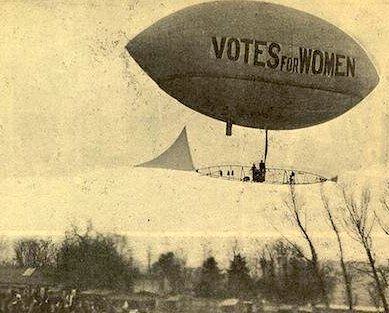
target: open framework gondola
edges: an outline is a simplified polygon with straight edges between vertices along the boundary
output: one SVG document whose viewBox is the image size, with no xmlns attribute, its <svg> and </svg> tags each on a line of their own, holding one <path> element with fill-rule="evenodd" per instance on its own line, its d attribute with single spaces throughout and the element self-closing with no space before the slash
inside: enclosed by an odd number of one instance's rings
<svg viewBox="0 0 389 313">
<path fill-rule="evenodd" d="M 296 184 L 300 185 L 315 184 L 329 182 L 337 182 L 337 177 L 328 178 L 314 173 L 292 169 L 272 168 L 266 168 L 263 183 L 270 184 Z M 249 182 L 258 183 L 253 178 L 253 174 L 252 167 L 248 166 L 234 165 L 222 165 L 218 166 L 214 166 L 196 169 L 196 172 L 203 176 L 228 180 L 244 182 Z"/>
</svg>

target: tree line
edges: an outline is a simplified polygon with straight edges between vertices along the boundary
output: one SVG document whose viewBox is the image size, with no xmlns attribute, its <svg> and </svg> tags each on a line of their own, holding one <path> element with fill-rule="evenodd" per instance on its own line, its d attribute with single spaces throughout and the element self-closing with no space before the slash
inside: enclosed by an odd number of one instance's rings
<svg viewBox="0 0 389 313">
<path fill-rule="evenodd" d="M 370 277 L 370 288 L 365 291 L 369 293 L 372 303 L 378 308 L 383 308 L 384 312 L 388 313 L 389 309 L 386 291 L 388 286 L 387 273 L 387 265 L 379 265 L 375 251 L 374 238 L 373 233 L 380 230 L 389 236 L 389 183 L 387 183 L 380 199 L 381 206 L 373 205 L 371 193 L 368 188 L 363 188 L 358 195 L 343 187 L 340 188 L 341 204 L 331 203 L 322 186 L 321 191 L 321 202 L 324 209 L 324 217 L 327 221 L 336 239 L 336 248 L 338 252 L 338 260 L 342 276 L 346 302 L 350 312 L 355 312 L 357 296 L 353 287 L 353 278 L 352 271 L 356 269 L 350 267 L 350 262 L 346 262 L 345 247 L 347 240 L 351 239 L 359 244 L 365 254 L 366 265 L 356 270 Z M 308 264 L 309 280 L 314 278 L 318 294 L 318 300 L 328 306 L 330 304 L 329 297 L 333 284 L 328 278 L 329 268 L 320 260 L 317 247 L 313 239 L 313 235 L 307 221 L 307 210 L 318 210 L 309 206 L 305 205 L 297 193 L 294 185 L 289 185 L 289 194 L 285 202 L 286 211 L 285 216 L 297 230 L 305 241 L 307 253 L 285 237 L 285 239 Z M 378 230 L 374 229 L 379 226 Z"/>
<path fill-rule="evenodd" d="M 254 265 L 249 265 L 246 256 L 233 247 L 228 269 L 221 269 L 215 257 L 210 255 L 205 258 L 201 267 L 192 270 L 187 267 L 185 258 L 172 251 L 161 254 L 155 262 L 149 265 L 148 275 L 155 280 L 168 283 L 170 292 L 176 294 L 191 292 L 200 297 L 221 298 L 227 297 L 250 298 L 258 296 L 273 302 L 294 304 L 321 303 L 329 306 L 337 275 L 333 267 L 320 258 L 320 252 L 306 218 L 307 210 L 313 209 L 304 204 L 292 184 L 284 203 L 285 218 L 290 222 L 292 227 L 300 233 L 303 244 L 298 244 L 280 231 L 280 239 L 268 244 L 258 244 L 256 260 Z M 66 232 L 63 240 L 55 242 L 51 239 L 20 239 L 13 244 L 15 261 L 18 266 L 41 268 L 53 282 L 75 288 L 85 289 L 92 288 L 106 288 L 118 290 L 131 290 L 137 278 L 145 275 L 139 269 L 132 255 L 130 244 L 124 236 L 96 232 L 90 222 L 83 231 L 74 225 Z M 346 239 L 353 238 L 365 252 L 367 268 L 362 269 L 371 279 L 369 292 L 375 305 L 383 307 L 385 312 L 389 312 L 386 293 L 387 285 L 387 268 L 378 264 L 372 230 L 376 227 L 389 237 L 389 185 L 380 200 L 380 210 L 373 206 L 369 190 L 365 189 L 358 195 L 352 194 L 345 189 L 341 190 L 341 205 L 332 203 L 322 188 L 321 199 L 324 216 L 333 232 L 339 256 L 338 260 L 344 288 L 345 299 L 350 311 L 355 311 L 356 299 L 351 263 L 346 259 L 345 250 Z"/>
</svg>

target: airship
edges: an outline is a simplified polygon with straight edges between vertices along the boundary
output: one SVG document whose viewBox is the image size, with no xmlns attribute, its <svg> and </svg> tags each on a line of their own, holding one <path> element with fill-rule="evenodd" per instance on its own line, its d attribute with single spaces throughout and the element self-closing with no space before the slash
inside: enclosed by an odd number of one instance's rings
<svg viewBox="0 0 389 313">
<path fill-rule="evenodd" d="M 267 130 L 289 130 L 309 127 L 329 121 L 345 113 L 367 97 L 375 88 L 379 81 L 377 70 L 364 49 L 351 37 L 337 27 L 311 14 L 280 5 L 255 1 L 219 1 L 204 3 L 188 7 L 161 19 L 130 40 L 126 47 L 129 53 L 145 72 L 169 95 L 195 111 L 226 123 L 226 135 L 231 135 L 233 125 Z"/>
</svg>

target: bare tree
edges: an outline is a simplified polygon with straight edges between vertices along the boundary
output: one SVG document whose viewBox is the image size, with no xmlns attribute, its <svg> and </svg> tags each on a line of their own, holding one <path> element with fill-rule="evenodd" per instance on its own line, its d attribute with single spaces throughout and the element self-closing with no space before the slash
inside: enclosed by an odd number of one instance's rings
<svg viewBox="0 0 389 313">
<path fill-rule="evenodd" d="M 94 231 L 92 223 L 88 222 L 86 227 L 81 228 L 74 224 L 71 225 L 71 229 L 67 231 L 64 239 L 61 243 L 56 256 L 56 266 L 53 275 L 57 282 L 62 284 L 67 287 L 74 286 L 78 288 L 105 288 L 128 291 L 132 289 L 135 279 L 138 274 L 138 270 L 134 265 L 133 260 L 128 256 L 127 249 L 128 245 L 125 237 L 112 234 L 105 234 Z"/>
<path fill-rule="evenodd" d="M 376 217 L 374 213 L 370 208 L 371 197 L 369 189 L 365 189 L 362 191 L 361 198 L 359 202 L 356 201 L 354 196 L 348 194 L 344 188 L 343 190 L 343 198 L 346 212 L 345 223 L 347 229 L 351 237 L 361 244 L 364 249 L 367 256 L 368 260 L 376 286 L 376 291 L 380 298 L 385 311 L 385 313 L 389 313 L 389 308 L 385 293 L 383 280 L 376 265 L 376 261 L 373 250 L 373 243 L 371 233 L 376 221 Z"/>
<path fill-rule="evenodd" d="M 151 272 L 152 269 L 151 268 L 152 253 L 152 249 L 150 245 L 147 248 L 147 272 L 150 276 Z"/>
<path fill-rule="evenodd" d="M 275 280 L 275 266 L 276 262 L 274 254 L 271 248 L 268 244 L 267 244 L 263 246 L 261 250 L 257 252 L 257 259 L 258 269 L 260 269 L 261 273 L 260 277 L 264 277 L 268 278 L 269 277 L 274 280 Z"/>
<path fill-rule="evenodd" d="M 323 269 L 320 264 L 317 251 L 313 241 L 310 234 L 309 234 L 305 216 L 306 212 L 302 204 L 298 201 L 296 192 L 295 191 L 294 185 L 289 185 L 289 198 L 285 202 L 286 207 L 287 207 L 290 214 L 290 220 L 297 228 L 302 235 L 309 248 L 310 256 L 306 256 L 306 255 L 302 249 L 294 243 L 288 240 L 288 241 L 296 250 L 303 257 L 308 261 L 310 265 L 313 272 L 317 279 L 321 293 L 322 298 L 326 306 L 329 306 L 328 291 L 327 285 L 324 276 Z"/>
<path fill-rule="evenodd" d="M 187 264 L 188 259 L 188 255 L 187 251 L 183 248 L 182 247 L 178 247 L 175 251 L 174 253 L 176 256 L 181 266 L 185 269 Z"/>
<path fill-rule="evenodd" d="M 339 253 L 339 259 L 342 271 L 343 278 L 345 286 L 346 296 L 350 312 L 354 312 L 354 300 L 352 288 L 352 280 L 351 276 L 348 271 L 345 261 L 343 244 L 341 239 L 339 227 L 337 223 L 333 212 L 329 203 L 328 199 L 325 195 L 323 189 L 321 189 L 321 197 L 324 208 L 329 222 L 332 229 L 336 235 Z"/>
<path fill-rule="evenodd" d="M 56 257 L 57 247 L 51 239 L 39 239 L 29 238 L 27 239 L 21 239 L 14 243 L 14 249 L 16 261 L 19 266 L 24 267 L 26 266 L 31 267 L 47 267 L 53 265 Z"/>
<path fill-rule="evenodd" d="M 375 212 L 375 216 L 381 228 L 385 234 L 389 236 L 389 182 L 388 182 L 381 198 L 382 210 L 382 214 L 378 214 L 376 210 Z"/>
<path fill-rule="evenodd" d="M 234 238 L 234 239 L 231 245 L 232 245 L 231 248 L 232 256 L 236 256 L 238 254 L 242 252 L 242 248 L 241 244 L 238 239 L 239 238 Z"/>
<path fill-rule="evenodd" d="M 209 240 L 204 239 L 201 244 L 202 251 L 203 255 L 203 260 L 207 260 L 206 259 L 213 256 L 213 253 L 211 241 Z"/>
<path fill-rule="evenodd" d="M 258 258 L 257 262 L 262 271 L 262 275 L 258 276 L 257 288 L 257 292 L 267 299 L 274 302 L 278 303 L 300 305 L 315 302 L 321 295 L 321 291 L 317 285 L 317 280 L 310 263 L 306 258 L 301 255 L 301 249 L 296 249 L 297 244 L 292 245 L 284 239 L 279 239 L 269 244 L 266 244 L 262 249 L 257 251 Z"/>
<path fill-rule="evenodd" d="M 76 238 L 79 240 L 84 241 L 91 236 L 91 235 L 94 231 L 93 221 L 90 219 L 86 221 L 85 229 L 83 229 L 74 221 L 73 220 L 70 224 L 70 230 L 65 231 L 65 236 L 68 238 Z"/>
<path fill-rule="evenodd" d="M 11 249 L 12 251 L 12 245 L 11 245 L 9 240 L 5 237 L 1 236 L 0 239 L 0 263 L 5 264 L 12 262 L 12 254 Z"/>
</svg>

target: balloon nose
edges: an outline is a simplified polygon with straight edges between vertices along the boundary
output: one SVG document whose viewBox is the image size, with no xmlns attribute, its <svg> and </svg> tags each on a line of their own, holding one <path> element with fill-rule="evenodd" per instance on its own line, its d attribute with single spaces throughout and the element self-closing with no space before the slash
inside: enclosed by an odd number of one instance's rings
<svg viewBox="0 0 389 313">
<path fill-rule="evenodd" d="M 126 49 L 133 58 L 142 54 L 146 52 L 144 49 L 146 49 L 145 45 L 147 45 L 143 37 L 143 32 L 130 39 L 126 46 Z"/>
<path fill-rule="evenodd" d="M 134 47 L 133 40 L 130 40 L 127 44 L 125 48 L 126 48 L 126 49 L 130 55 L 131 56 L 133 57 Z"/>
<path fill-rule="evenodd" d="M 131 57 L 144 69 L 147 67 L 147 55 L 148 55 L 145 51 L 149 51 L 149 48 L 144 40 L 140 34 L 134 38 L 129 41 L 125 47 Z"/>
</svg>

